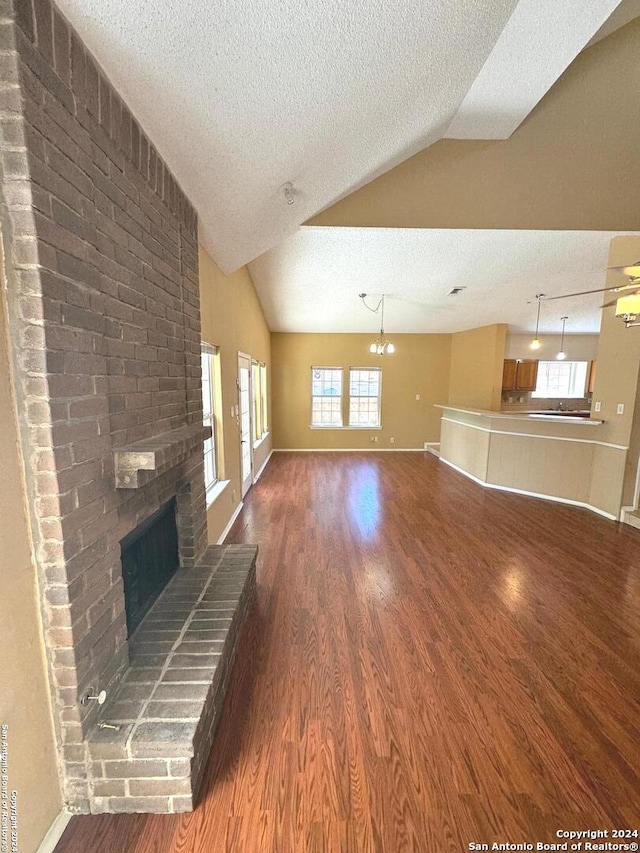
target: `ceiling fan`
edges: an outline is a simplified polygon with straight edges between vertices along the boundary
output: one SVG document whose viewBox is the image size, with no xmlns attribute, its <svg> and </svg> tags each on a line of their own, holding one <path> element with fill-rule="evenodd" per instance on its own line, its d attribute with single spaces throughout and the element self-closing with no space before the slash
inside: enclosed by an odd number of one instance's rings
<svg viewBox="0 0 640 853">
<path fill-rule="evenodd" d="M 610 267 L 609 270 L 622 273 L 628 277 L 629 283 L 610 287 L 600 288 L 552 297 L 541 297 L 548 301 L 605 292 L 620 293 L 621 295 L 601 306 L 607 308 L 615 305 L 615 315 L 624 322 L 625 327 L 636 326 L 640 325 L 638 318 L 640 314 L 640 260 L 631 265 Z"/>
</svg>

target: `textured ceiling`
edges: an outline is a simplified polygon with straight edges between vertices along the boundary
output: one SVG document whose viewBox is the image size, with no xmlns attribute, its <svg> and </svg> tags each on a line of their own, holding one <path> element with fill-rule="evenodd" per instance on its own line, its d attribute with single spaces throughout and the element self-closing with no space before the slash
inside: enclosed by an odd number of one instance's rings
<svg viewBox="0 0 640 853">
<path fill-rule="evenodd" d="M 618 6 L 619 0 L 586 3 L 582 0 L 520 0 L 486 62 L 467 94 L 446 133 L 447 138 L 470 139 L 505 139 L 512 134 L 594 34 L 608 15 Z"/>
<path fill-rule="evenodd" d="M 591 0 L 574 15 L 559 16 L 557 7 L 575 9 L 576 0 L 519 0 L 524 10 L 532 4 L 544 22 L 535 21 L 535 52 L 527 42 L 531 15 L 525 11 L 490 55 L 516 4 L 516 0 L 322 0 L 266 2 L 262 0 L 180 0 L 57 0 L 160 151 L 199 212 L 203 242 L 226 273 L 280 242 L 315 213 L 442 137 L 489 57 L 489 63 L 459 120 L 462 125 L 489 101 L 494 118 L 504 127 L 503 114 L 518 122 L 611 12 L 613 0 Z M 504 86 L 502 68 L 512 53 L 536 53 L 510 85 Z M 279 187 L 290 180 L 296 188 L 295 204 L 287 206 Z M 541 33 L 552 31 L 538 56 Z"/>
<path fill-rule="evenodd" d="M 386 294 L 385 325 L 387 332 L 426 333 L 452 332 L 494 323 L 508 323 L 512 332 L 532 332 L 535 325 L 535 295 L 541 292 L 553 296 L 604 286 L 610 240 L 616 232 L 470 230 L 303 227 L 295 235 L 248 265 L 271 331 L 296 332 L 374 332 L 378 320 L 362 306 L 358 293 Z M 603 294 L 544 303 L 541 312 L 541 330 L 547 333 L 560 331 L 560 317 L 568 314 L 567 330 L 573 333 L 598 333 Z M 447 295 L 456 285 L 467 287 L 459 296 Z"/>
</svg>

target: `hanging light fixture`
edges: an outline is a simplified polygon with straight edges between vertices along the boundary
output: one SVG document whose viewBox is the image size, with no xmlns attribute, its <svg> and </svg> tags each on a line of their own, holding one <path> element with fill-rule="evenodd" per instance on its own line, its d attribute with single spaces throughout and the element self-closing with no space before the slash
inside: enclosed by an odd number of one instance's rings
<svg viewBox="0 0 640 853">
<path fill-rule="evenodd" d="M 376 308 L 372 308 L 365 302 L 367 294 L 361 293 L 359 295 L 363 302 L 366 308 L 376 314 L 381 308 L 381 321 L 380 336 L 370 345 L 369 349 L 370 353 L 382 356 L 386 354 L 392 354 L 396 351 L 394 344 L 386 339 L 384 333 L 384 307 L 385 295 L 383 294 Z"/>
<path fill-rule="evenodd" d="M 535 336 L 530 345 L 530 348 L 536 350 L 541 348 L 541 342 L 539 338 L 539 330 L 540 308 L 541 299 L 543 298 L 545 294 L 541 293 L 536 295 L 535 299 L 536 298 L 538 302 L 537 313 Z"/>
<path fill-rule="evenodd" d="M 566 360 L 566 354 L 564 351 L 565 323 L 569 316 L 564 316 L 561 318 L 562 322 L 562 326 L 561 345 L 560 350 L 556 356 L 557 360 Z"/>
</svg>

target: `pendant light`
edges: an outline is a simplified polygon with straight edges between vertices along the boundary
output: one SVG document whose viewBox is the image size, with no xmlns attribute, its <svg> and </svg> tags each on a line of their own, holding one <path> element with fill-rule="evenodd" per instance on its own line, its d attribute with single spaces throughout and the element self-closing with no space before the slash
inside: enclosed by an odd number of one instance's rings
<svg viewBox="0 0 640 853">
<path fill-rule="evenodd" d="M 556 356 L 557 360 L 566 360 L 566 354 L 564 350 L 565 325 L 569 316 L 564 316 L 560 319 L 562 320 L 562 325 L 561 346 L 559 351 Z"/>
<path fill-rule="evenodd" d="M 539 330 L 540 308 L 541 300 L 545 294 L 541 293 L 536 295 L 535 299 L 536 298 L 538 302 L 537 313 L 535 336 L 530 345 L 530 348 L 534 350 L 540 349 L 541 345 L 541 342 L 539 338 Z"/>
<path fill-rule="evenodd" d="M 382 356 L 386 354 L 392 354 L 396 351 L 393 343 L 385 339 L 384 332 L 384 307 L 385 297 L 384 293 L 375 309 L 367 305 L 365 300 L 367 295 L 366 293 L 359 294 L 366 308 L 376 314 L 381 308 L 381 320 L 380 337 L 373 341 L 369 348 L 370 353 Z"/>
</svg>

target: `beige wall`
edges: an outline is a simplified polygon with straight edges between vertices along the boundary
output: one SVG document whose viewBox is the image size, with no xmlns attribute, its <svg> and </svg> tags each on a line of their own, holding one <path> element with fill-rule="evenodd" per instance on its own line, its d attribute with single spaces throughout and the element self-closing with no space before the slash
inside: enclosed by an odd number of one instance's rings
<svg viewBox="0 0 640 853">
<path fill-rule="evenodd" d="M 15 789 L 18 795 L 19 849 L 25 853 L 36 850 L 61 807 L 49 689 L 39 609 L 36 570 L 32 557 L 15 409 L 12 399 L 6 330 L 4 281 L 0 303 L 0 399 L 3 403 L 0 418 L 0 469 L 2 476 L 0 495 L 0 597 L 2 604 L 2 648 L 0 680 L 0 723 L 8 725 L 8 767 L 9 789 Z"/>
<path fill-rule="evenodd" d="M 629 188 L 640 185 L 640 160 L 632 117 L 637 116 L 637 65 L 640 48 L 640 20 L 636 20 L 581 53 L 514 134 L 505 141 L 473 141 L 443 140 L 426 149 L 314 217 L 308 224 L 321 225 L 438 228 L 463 228 L 635 230 L 640 219 L 640 196 Z"/>
<path fill-rule="evenodd" d="M 561 341 L 561 335 L 541 335 L 541 348 L 535 351 L 531 350 L 530 345 L 533 335 L 508 334 L 506 340 L 505 359 L 524 359 L 555 360 L 556 356 L 560 349 Z M 597 356 L 598 340 L 598 335 L 565 335 L 564 344 L 567 360 L 584 361 L 595 360 Z"/>
<path fill-rule="evenodd" d="M 503 323 L 486 326 L 452 334 L 450 382 L 448 401 L 450 405 L 493 410 L 500 410 L 504 353 L 507 327 Z"/>
<path fill-rule="evenodd" d="M 371 335 L 357 334 L 301 334 L 273 333 L 272 337 L 274 449 L 383 449 L 422 448 L 425 442 L 438 442 L 440 414 L 433 404 L 445 402 L 448 396 L 451 343 L 451 335 L 418 335 L 402 334 L 391 336 L 397 350 L 393 355 L 382 357 L 369 354 Z M 312 366 L 344 367 L 346 384 L 349 367 L 382 367 L 382 430 L 343 429 L 310 429 L 310 371 Z M 371 437 L 378 437 L 378 443 L 371 443 Z"/>
<path fill-rule="evenodd" d="M 208 533 L 210 542 L 216 542 L 241 501 L 239 427 L 236 417 L 231 415 L 231 407 L 238 403 L 236 380 L 238 351 L 267 364 L 268 388 L 272 387 L 271 347 L 269 331 L 249 273 L 245 267 L 226 277 L 205 250 L 199 247 L 202 340 L 219 348 L 221 373 L 221 415 L 222 434 L 221 449 L 223 460 L 221 476 L 231 482 L 208 510 Z M 254 473 L 258 473 L 271 452 L 272 442 L 270 434 L 254 452 Z M 269 427 L 271 431 L 271 404 L 269 404 Z"/>
<path fill-rule="evenodd" d="M 592 488 L 595 495 L 609 503 L 621 504 L 624 484 L 625 499 L 630 499 L 638 461 L 638 447 L 632 436 L 638 386 L 640 358 L 640 328 L 625 328 L 622 322 L 614 317 L 614 308 L 603 309 L 601 331 L 597 356 L 598 364 L 593 400 L 601 402 L 601 412 L 595 417 L 602 417 L 606 422 L 603 428 L 604 440 L 617 445 L 631 446 L 626 458 L 626 464 L 621 473 L 620 465 L 608 466 L 604 460 L 594 468 Z M 609 267 L 632 263 L 640 258 L 640 237 L 620 237 L 612 240 L 609 255 Z M 611 271 L 607 273 L 607 286 L 619 285 L 625 279 Z M 617 414 L 617 407 L 620 402 L 625 406 L 623 415 Z"/>
</svg>

